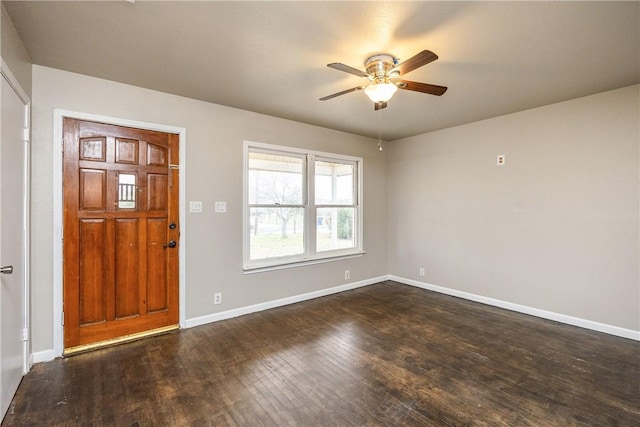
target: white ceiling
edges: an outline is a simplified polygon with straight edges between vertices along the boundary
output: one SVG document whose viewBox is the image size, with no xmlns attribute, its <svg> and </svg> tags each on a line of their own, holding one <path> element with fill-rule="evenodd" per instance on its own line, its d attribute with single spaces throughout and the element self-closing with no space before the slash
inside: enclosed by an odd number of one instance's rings
<svg viewBox="0 0 640 427">
<path fill-rule="evenodd" d="M 615 2 L 283 2 L 234 2 L 198 1 L 151 2 L 137 0 L 134 5 L 126 1 L 105 2 L 3 1 L 34 63 L 252 111 L 359 134 L 392 140 L 640 83 L 640 1 Z M 406 75 L 406 79 L 448 86 L 450 90 L 440 97 L 408 91 L 397 91 L 386 109 L 376 112 L 364 92 L 355 92 L 326 101 L 317 98 L 362 84 L 363 79 L 325 67 L 329 62 L 340 62 L 363 70 L 365 58 L 378 53 L 389 53 L 404 61 L 425 48 L 434 52 L 441 58 Z"/>
</svg>

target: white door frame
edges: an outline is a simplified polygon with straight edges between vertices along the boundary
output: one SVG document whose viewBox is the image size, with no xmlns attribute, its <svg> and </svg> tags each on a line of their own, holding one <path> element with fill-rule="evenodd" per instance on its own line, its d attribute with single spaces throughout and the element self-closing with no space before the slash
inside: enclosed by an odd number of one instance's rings
<svg viewBox="0 0 640 427">
<path fill-rule="evenodd" d="M 179 260 L 179 327 L 186 328 L 185 254 L 186 240 L 185 226 L 186 174 L 185 162 L 186 156 L 186 128 L 111 117 L 101 115 L 58 109 L 54 109 L 53 176 L 53 309 L 54 357 L 61 357 L 64 351 L 63 316 L 63 181 L 63 118 L 67 117 L 81 120 L 94 121 L 114 125 L 171 133 L 179 135 L 179 168 L 180 172 L 179 187 L 179 209 L 180 231 Z"/>
<path fill-rule="evenodd" d="M 31 338 L 30 323 L 30 259 L 29 255 L 30 251 L 30 142 L 30 130 L 31 102 L 29 97 L 11 71 L 4 59 L 0 58 L 0 73 L 6 80 L 24 105 L 24 125 L 25 159 L 23 185 L 23 192 L 24 198 L 23 202 L 24 218 L 23 230 L 24 246 L 23 260 L 25 269 L 24 274 L 23 292 L 24 304 L 22 309 L 23 315 L 22 323 L 23 325 L 23 373 L 26 374 L 29 370 L 32 364 L 30 338 Z"/>
</svg>

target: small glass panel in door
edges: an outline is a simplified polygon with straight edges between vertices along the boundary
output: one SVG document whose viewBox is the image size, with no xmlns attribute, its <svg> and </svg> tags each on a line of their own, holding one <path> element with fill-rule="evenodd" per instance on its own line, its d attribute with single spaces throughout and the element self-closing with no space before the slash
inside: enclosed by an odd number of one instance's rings
<svg viewBox="0 0 640 427">
<path fill-rule="evenodd" d="M 137 176 L 135 174 L 119 173 L 118 176 L 118 201 L 117 203 L 118 209 L 136 209 L 136 198 L 137 186 L 136 180 Z"/>
</svg>

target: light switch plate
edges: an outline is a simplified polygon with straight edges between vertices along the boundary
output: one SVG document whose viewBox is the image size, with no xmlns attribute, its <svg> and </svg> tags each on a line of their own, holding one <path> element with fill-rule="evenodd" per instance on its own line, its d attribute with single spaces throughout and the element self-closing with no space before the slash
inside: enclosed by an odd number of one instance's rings
<svg viewBox="0 0 640 427">
<path fill-rule="evenodd" d="M 189 204 L 189 212 L 192 213 L 201 213 L 203 212 L 203 208 L 202 201 L 190 201 Z"/>
<path fill-rule="evenodd" d="M 226 202 L 222 202 L 216 201 L 215 204 L 215 212 L 218 213 L 226 213 L 227 211 L 227 209 Z"/>
</svg>

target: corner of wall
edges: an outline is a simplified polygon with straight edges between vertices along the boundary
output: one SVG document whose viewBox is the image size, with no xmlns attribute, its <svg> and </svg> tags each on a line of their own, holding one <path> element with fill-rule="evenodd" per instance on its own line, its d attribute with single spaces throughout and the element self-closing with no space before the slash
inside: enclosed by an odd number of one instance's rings
<svg viewBox="0 0 640 427">
<path fill-rule="evenodd" d="M 5 6 L 3 1 L 0 6 L 0 55 L 11 71 L 28 97 L 31 99 L 32 93 L 32 61 L 30 56 L 24 45 Z"/>
</svg>

